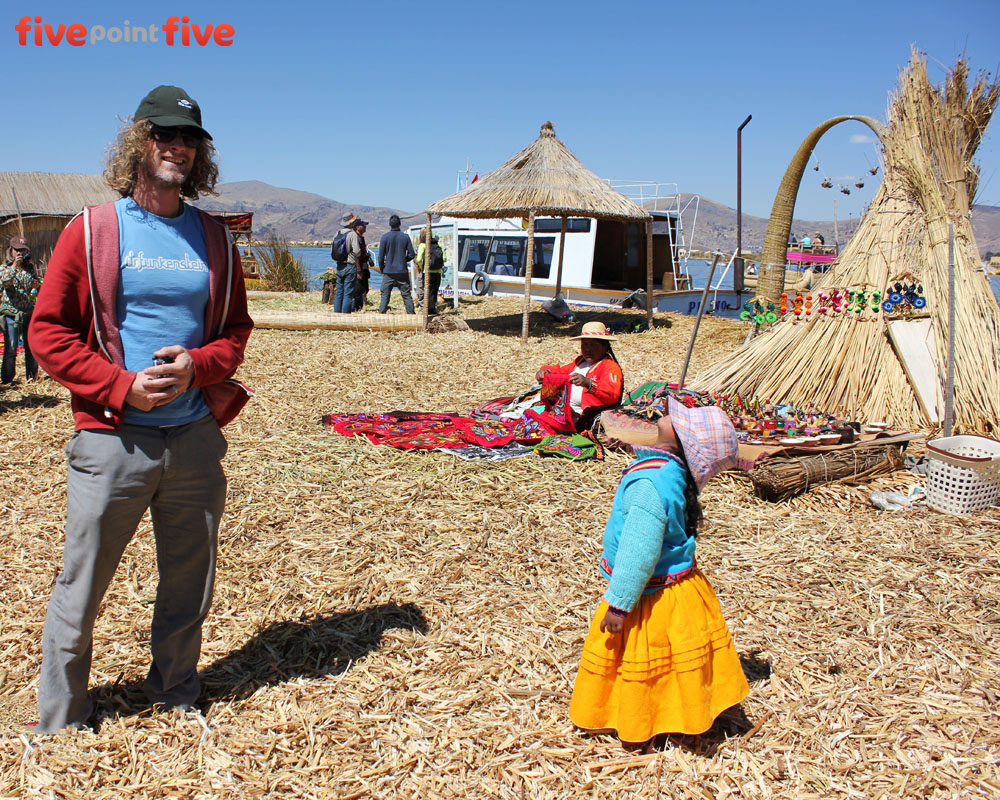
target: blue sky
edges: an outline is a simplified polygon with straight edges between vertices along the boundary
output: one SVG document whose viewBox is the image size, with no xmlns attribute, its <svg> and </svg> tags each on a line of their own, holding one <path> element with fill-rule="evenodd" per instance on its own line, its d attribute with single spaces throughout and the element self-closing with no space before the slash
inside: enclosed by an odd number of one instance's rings
<svg viewBox="0 0 1000 800">
<path fill-rule="evenodd" d="M 313 2 L 256 4 L 227 2 L 140 4 L 132 2 L 7 2 L 0 19 L 8 94 L 18 105 L 6 112 L 0 170 L 99 172 L 104 149 L 147 91 L 161 82 L 183 86 L 198 101 L 219 150 L 224 182 L 255 179 L 348 202 L 418 210 L 455 190 L 456 173 L 469 159 L 483 175 L 534 139 L 546 119 L 580 160 L 601 177 L 665 181 L 736 207 L 735 129 L 748 113 L 754 117 L 743 133 L 743 211 L 766 217 L 787 162 L 810 129 L 834 114 L 865 114 L 884 119 L 888 96 L 914 44 L 927 54 L 935 80 L 964 51 L 974 68 L 995 72 L 1000 62 L 1000 2 L 996 0 L 845 0 L 839 3 L 757 2 L 525 2 L 521 1 L 352 4 Z M 852 122 L 832 129 L 816 148 L 821 172 L 808 171 L 795 212 L 808 219 L 831 219 L 836 196 L 841 219 L 859 215 L 878 184 L 869 178 L 861 191 L 852 185 L 878 159 L 865 127 Z M 22 16 L 41 16 L 45 25 L 82 24 L 89 30 L 162 25 L 170 15 L 186 16 L 199 26 L 229 24 L 235 29 L 232 46 L 169 46 L 164 42 L 94 42 L 79 46 L 19 43 L 15 27 Z M 983 184 L 977 201 L 1000 206 L 1000 141 L 993 123 L 979 152 Z M 851 196 L 820 188 L 821 173 L 851 188 Z"/>
</svg>

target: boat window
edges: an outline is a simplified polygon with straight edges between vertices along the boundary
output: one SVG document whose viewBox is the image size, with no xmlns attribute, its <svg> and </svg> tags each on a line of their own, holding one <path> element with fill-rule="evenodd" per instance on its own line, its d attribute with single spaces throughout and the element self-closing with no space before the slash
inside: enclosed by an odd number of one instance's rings
<svg viewBox="0 0 1000 800">
<path fill-rule="evenodd" d="M 591 218 L 567 218 L 567 233 L 589 232 L 591 227 Z M 535 228 L 536 232 L 555 232 L 557 233 L 561 231 L 561 219 L 536 219 L 535 224 Z"/>
<path fill-rule="evenodd" d="M 523 274 L 524 252 L 526 239 L 520 238 L 495 238 L 492 243 L 486 269 L 488 273 L 501 275 L 516 276 Z"/>
<path fill-rule="evenodd" d="M 478 270 L 497 275 L 523 277 L 526 269 L 526 237 L 459 236 L 459 272 L 474 272 Z M 536 237 L 533 276 L 542 279 L 549 278 L 555 241 L 554 237 Z"/>
<path fill-rule="evenodd" d="M 464 272 L 474 272 L 482 265 L 486 264 L 491 240 L 489 236 L 459 236 L 459 253 L 458 270 Z"/>
<path fill-rule="evenodd" d="M 534 241 L 535 249 L 533 271 L 533 278 L 545 279 L 550 277 L 555 238 L 551 237 L 536 237 Z"/>
</svg>

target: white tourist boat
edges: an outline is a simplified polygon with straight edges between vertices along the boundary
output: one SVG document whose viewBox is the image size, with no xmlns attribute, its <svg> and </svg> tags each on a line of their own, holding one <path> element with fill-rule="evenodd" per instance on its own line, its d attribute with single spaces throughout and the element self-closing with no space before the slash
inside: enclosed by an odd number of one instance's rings
<svg viewBox="0 0 1000 800">
<path fill-rule="evenodd" d="M 647 284 L 646 234 L 642 224 L 579 216 L 567 218 L 560 296 L 570 305 L 626 306 L 637 290 L 644 292 Z M 442 217 L 431 226 L 446 257 L 442 287 L 462 294 L 523 296 L 528 237 L 526 219 L 477 219 Z M 650 212 L 653 218 L 654 311 L 696 314 L 704 287 L 694 285 L 687 258 L 697 220 L 699 197 L 693 194 L 684 204 L 676 184 L 607 181 L 614 188 Z M 539 302 L 555 298 L 562 220 L 558 217 L 536 217 L 531 297 Z M 722 264 L 716 271 L 705 312 L 736 318 L 751 293 L 722 288 L 730 264 Z M 424 226 L 412 226 L 408 231 L 415 241 Z M 685 231 L 684 218 L 690 219 L 690 231 Z"/>
</svg>

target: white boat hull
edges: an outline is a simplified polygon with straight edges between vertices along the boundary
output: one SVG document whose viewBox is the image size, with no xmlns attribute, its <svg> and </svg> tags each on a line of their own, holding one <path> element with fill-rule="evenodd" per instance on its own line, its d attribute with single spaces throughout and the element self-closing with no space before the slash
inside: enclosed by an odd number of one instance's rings
<svg viewBox="0 0 1000 800">
<path fill-rule="evenodd" d="M 561 296 L 569 305 L 603 307 L 619 307 L 632 291 L 562 285 Z M 654 290 L 654 311 L 696 315 L 703 293 L 701 289 L 670 291 Z M 710 290 L 706 302 L 706 314 L 737 319 L 742 308 L 742 303 L 753 296 L 751 292 L 738 293 L 733 290 L 721 290 L 715 291 Z M 487 295 L 524 297 L 524 279 L 505 276 L 489 275 L 490 284 Z M 553 299 L 555 293 L 555 285 L 532 281 L 531 300 L 542 301 Z M 459 273 L 459 294 L 471 294 L 472 273 Z"/>
</svg>

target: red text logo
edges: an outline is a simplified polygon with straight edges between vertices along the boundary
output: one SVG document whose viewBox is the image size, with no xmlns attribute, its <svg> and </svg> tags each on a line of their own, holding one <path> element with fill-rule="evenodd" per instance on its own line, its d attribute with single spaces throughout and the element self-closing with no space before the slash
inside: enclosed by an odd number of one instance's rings
<svg viewBox="0 0 1000 800">
<path fill-rule="evenodd" d="M 225 47 L 233 44 L 236 29 L 228 23 L 215 24 L 211 23 L 200 24 L 192 22 L 188 16 L 169 16 L 162 25 L 135 26 L 125 19 L 120 26 L 93 25 L 89 27 L 78 23 L 68 24 L 60 23 L 55 25 L 45 22 L 41 16 L 22 16 L 14 27 L 20 46 L 60 45 L 64 42 L 75 47 L 105 43 L 162 43 L 168 46 L 206 46 L 210 44 Z"/>
</svg>

